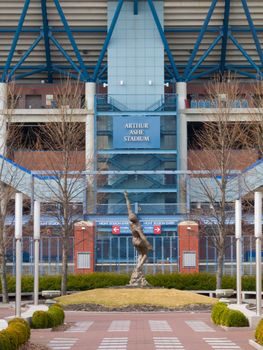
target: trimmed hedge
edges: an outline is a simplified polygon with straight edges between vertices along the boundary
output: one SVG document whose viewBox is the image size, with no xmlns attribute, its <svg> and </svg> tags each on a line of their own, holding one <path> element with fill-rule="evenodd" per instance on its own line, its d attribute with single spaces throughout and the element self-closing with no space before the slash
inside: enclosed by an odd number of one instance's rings
<svg viewBox="0 0 263 350">
<path fill-rule="evenodd" d="M 258 324 L 256 328 L 255 334 L 255 338 L 257 342 L 261 345 L 263 345 L 263 318 Z"/>
<path fill-rule="evenodd" d="M 16 318 L 9 321 L 8 328 L 4 330 L 0 331 L 0 349 L 7 350 L 17 350 L 20 346 L 24 344 L 29 340 L 30 336 L 30 328 L 28 323 L 24 320 L 19 318 Z"/>
<path fill-rule="evenodd" d="M 182 290 L 216 290 L 216 276 L 212 274 L 206 273 L 182 274 L 178 273 L 164 274 L 159 273 L 154 275 L 147 275 L 146 278 L 150 284 L 157 287 L 174 288 Z M 80 291 L 99 288 L 124 285 L 128 283 L 130 276 L 126 274 L 104 273 L 91 273 L 93 274 L 71 275 L 68 276 L 68 291 Z M 40 276 L 39 290 L 60 290 L 61 282 L 61 276 Z M 245 276 L 242 280 L 242 290 L 255 291 L 255 277 L 251 276 Z M 32 292 L 34 282 L 32 276 L 22 276 L 22 292 Z M 224 276 L 222 282 L 222 288 L 227 289 L 235 289 L 236 285 L 236 279 L 232 276 Z M 8 276 L 8 288 L 9 292 L 15 292 L 15 277 L 12 276 Z M 1 284 L 0 286 L 0 293 L 1 291 Z"/>
<path fill-rule="evenodd" d="M 248 320 L 245 315 L 241 312 L 237 310 L 233 310 L 228 308 L 228 307 L 225 303 L 219 302 L 213 306 L 211 313 L 211 318 L 213 322 L 217 325 L 223 325 L 229 327 L 245 327 L 249 326 L 249 324 Z"/>
<path fill-rule="evenodd" d="M 62 324 L 63 324 L 65 316 L 63 308 L 59 305 L 57 304 L 53 304 L 55 305 L 50 306 L 48 310 L 49 311 L 36 311 L 33 313 L 32 320 L 32 328 L 39 329 L 56 327 Z"/>
</svg>

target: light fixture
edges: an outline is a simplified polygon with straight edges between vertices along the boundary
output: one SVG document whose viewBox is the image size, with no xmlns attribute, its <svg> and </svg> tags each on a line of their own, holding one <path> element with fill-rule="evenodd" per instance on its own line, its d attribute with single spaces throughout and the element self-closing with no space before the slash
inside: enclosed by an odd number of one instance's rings
<svg viewBox="0 0 263 350">
<path fill-rule="evenodd" d="M 120 85 L 124 85 L 124 81 L 122 80 L 120 80 Z"/>
<path fill-rule="evenodd" d="M 103 83 L 103 88 L 105 88 L 109 85 L 107 83 Z"/>
<path fill-rule="evenodd" d="M 169 82 L 167 82 L 163 84 L 165 85 L 163 86 L 169 87 Z"/>
<path fill-rule="evenodd" d="M 152 85 L 152 80 L 149 80 L 148 83 L 148 85 Z"/>
</svg>

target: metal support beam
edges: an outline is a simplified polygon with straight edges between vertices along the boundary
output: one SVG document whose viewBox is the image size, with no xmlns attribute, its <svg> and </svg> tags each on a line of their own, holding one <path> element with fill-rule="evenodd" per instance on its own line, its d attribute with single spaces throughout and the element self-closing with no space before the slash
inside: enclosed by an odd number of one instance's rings
<svg viewBox="0 0 263 350">
<path fill-rule="evenodd" d="M 2 82 L 5 82 L 7 79 L 8 81 L 8 73 L 13 57 L 16 47 L 18 41 L 20 36 L 23 25 L 28 9 L 30 2 L 30 0 L 26 0 L 24 4 L 24 5 L 19 21 L 11 46 L 8 57 L 6 62 L 4 71 L 2 77 Z"/>
<path fill-rule="evenodd" d="M 47 13 L 46 0 L 41 0 L 42 17 L 43 29 L 43 34 L 45 46 L 46 63 L 48 76 L 48 83 L 52 83 L 53 82 L 52 73 L 52 65 L 50 48 L 49 35 L 49 29 L 48 18 Z"/>
<path fill-rule="evenodd" d="M 186 80 L 188 81 L 192 75 L 200 66 L 203 62 L 209 55 L 211 52 L 215 47 L 221 39 L 222 38 L 222 34 L 220 34 L 214 41 L 206 51 L 201 57 L 196 64 L 192 69 L 188 75 L 187 76 Z"/>
<path fill-rule="evenodd" d="M 59 15 L 63 24 L 70 42 L 77 58 L 81 68 L 81 76 L 83 76 L 84 80 L 88 81 L 89 79 L 88 73 L 86 69 L 85 65 L 80 53 L 77 45 L 74 38 L 69 25 L 67 21 L 63 11 L 60 4 L 59 0 L 53 0 L 57 9 Z"/>
<path fill-rule="evenodd" d="M 8 75 L 9 80 L 11 80 L 12 76 L 13 76 L 17 69 L 21 68 L 20 67 L 24 62 L 27 58 L 32 52 L 39 43 L 41 41 L 42 37 L 41 34 L 34 42 L 21 58 L 17 64 L 13 67 L 11 71 Z"/>
<path fill-rule="evenodd" d="M 232 34 L 230 34 L 229 37 L 234 44 L 239 50 L 248 61 L 251 65 L 257 72 L 260 76 L 262 75 L 258 66 L 257 65 L 247 53 L 235 38 L 234 38 Z"/>
<path fill-rule="evenodd" d="M 220 68 L 221 74 L 223 74 L 225 70 L 226 54 L 227 45 L 228 37 L 229 24 L 230 6 L 230 0 L 225 0 L 224 18 L 223 23 L 223 36 L 221 48 Z"/>
<path fill-rule="evenodd" d="M 138 0 L 134 0 L 134 15 L 138 15 Z"/>
<path fill-rule="evenodd" d="M 173 70 L 174 76 L 178 82 L 179 81 L 181 80 L 179 74 L 173 57 L 166 38 L 164 32 L 163 28 L 160 22 L 159 18 L 152 0 L 147 0 L 148 3 L 153 17 L 158 30 L 166 52 Z"/>
<path fill-rule="evenodd" d="M 95 82 L 97 80 L 100 68 L 106 52 L 110 41 L 117 22 L 124 0 L 119 0 L 109 29 L 106 37 L 96 65 L 93 75 L 92 80 Z"/>
<path fill-rule="evenodd" d="M 75 63 L 67 53 L 56 39 L 50 34 L 50 39 L 54 44 L 57 48 L 67 60 L 71 65 L 76 72 L 81 76 L 81 71 Z"/>
<path fill-rule="evenodd" d="M 251 16 L 248 5 L 246 0 L 241 0 L 246 16 L 251 32 L 256 46 L 256 48 L 262 65 L 263 63 L 263 54 L 261 46 L 259 39 L 257 35 L 257 32 L 252 19 Z"/>
<path fill-rule="evenodd" d="M 188 61 L 187 66 L 184 73 L 184 78 L 186 78 L 188 74 L 194 60 L 198 51 L 200 45 L 205 34 L 209 23 L 213 13 L 218 0 L 213 0 L 209 9 L 205 20 L 203 24 L 193 50 L 191 55 Z"/>
</svg>

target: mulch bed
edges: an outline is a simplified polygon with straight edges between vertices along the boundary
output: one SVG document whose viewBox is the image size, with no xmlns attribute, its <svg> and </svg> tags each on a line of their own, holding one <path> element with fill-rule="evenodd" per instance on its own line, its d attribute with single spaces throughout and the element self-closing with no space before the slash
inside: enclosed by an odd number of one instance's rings
<svg viewBox="0 0 263 350">
<path fill-rule="evenodd" d="M 194 304 L 176 308 L 169 308 L 161 307 L 153 305 L 130 305 L 122 307 L 116 307 L 110 308 L 102 305 L 96 304 L 72 304 L 70 305 L 64 305 L 63 307 L 65 311 L 81 311 L 104 312 L 159 312 L 173 312 L 178 311 L 182 312 L 185 311 L 200 312 L 205 311 L 211 311 L 212 306 L 209 304 Z"/>
<path fill-rule="evenodd" d="M 32 342 L 27 342 L 27 343 L 23 345 L 18 349 L 21 350 L 50 350 L 50 348 L 46 346 L 38 344 L 30 343 Z"/>
</svg>

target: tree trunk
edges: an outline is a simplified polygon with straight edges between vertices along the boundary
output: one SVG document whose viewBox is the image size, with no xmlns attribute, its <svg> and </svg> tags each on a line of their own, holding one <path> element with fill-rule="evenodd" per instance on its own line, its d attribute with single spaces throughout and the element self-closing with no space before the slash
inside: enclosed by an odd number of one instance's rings
<svg viewBox="0 0 263 350">
<path fill-rule="evenodd" d="M 68 267 L 68 238 L 64 236 L 63 238 L 62 236 L 62 268 L 61 287 L 61 293 L 62 295 L 66 295 L 67 289 L 67 285 Z"/>
<path fill-rule="evenodd" d="M 0 277 L 2 289 L 2 302 L 4 303 L 8 303 L 9 301 L 8 293 L 7 278 L 6 268 L 5 253 L 5 249 L 3 244 L 0 244 Z"/>
<path fill-rule="evenodd" d="M 216 280 L 216 289 L 221 289 L 222 287 L 223 268 L 224 258 L 224 248 L 220 247 L 217 252 L 218 254 L 217 259 L 217 263 Z"/>
</svg>

